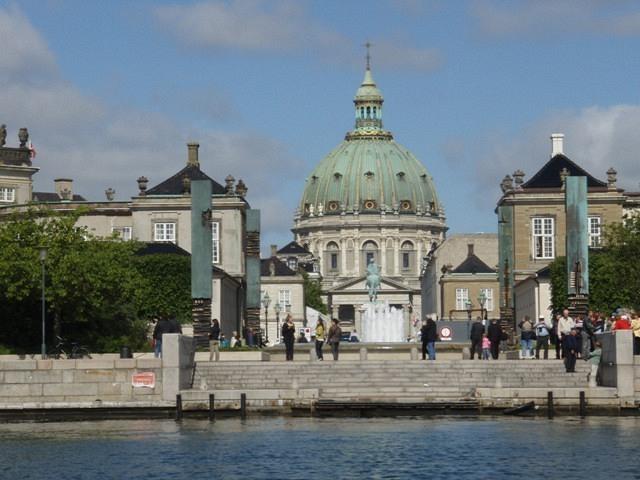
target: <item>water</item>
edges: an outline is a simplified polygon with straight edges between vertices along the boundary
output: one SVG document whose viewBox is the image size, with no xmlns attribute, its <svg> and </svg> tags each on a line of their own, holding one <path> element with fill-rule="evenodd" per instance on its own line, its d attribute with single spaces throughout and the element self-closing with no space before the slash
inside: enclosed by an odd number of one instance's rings
<svg viewBox="0 0 640 480">
<path fill-rule="evenodd" d="M 374 304 L 370 302 L 365 305 L 366 309 L 363 313 L 362 324 L 362 336 L 361 340 L 365 342 L 402 342 L 406 341 L 404 333 L 404 315 L 403 310 L 390 307 L 388 302 Z"/>
<path fill-rule="evenodd" d="M 554 420 L 487 417 L 424 418 L 324 419 L 279 417 L 275 418 L 226 419 L 210 424 L 205 420 L 186 420 L 180 424 L 170 420 L 104 421 L 34 424 L 0 424 L 0 479 L 166 479 L 170 478 L 279 479 L 419 479 L 423 478 L 522 479 L 640 479 L 638 448 L 640 444 L 640 418 L 591 417 L 584 420 L 558 417 Z"/>
</svg>

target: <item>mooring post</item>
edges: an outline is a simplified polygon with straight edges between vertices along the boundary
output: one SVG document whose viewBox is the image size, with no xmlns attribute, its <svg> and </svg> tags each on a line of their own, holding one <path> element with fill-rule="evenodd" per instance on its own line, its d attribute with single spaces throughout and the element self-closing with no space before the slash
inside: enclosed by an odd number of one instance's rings
<svg viewBox="0 0 640 480">
<path fill-rule="evenodd" d="M 214 421 L 215 419 L 215 394 L 209 394 L 209 413 L 208 411 L 209 417 L 209 421 Z"/>
<path fill-rule="evenodd" d="M 241 396 L 241 408 L 240 406 L 241 412 L 241 418 L 246 418 L 246 393 L 242 393 Z"/>
<path fill-rule="evenodd" d="M 182 399 L 181 394 L 177 394 L 176 397 L 176 421 L 181 421 L 183 416 Z"/>
<path fill-rule="evenodd" d="M 581 418 L 584 418 L 586 415 L 586 403 L 585 392 L 580 390 L 579 395 L 579 413 Z"/>
<path fill-rule="evenodd" d="M 547 408 L 548 418 L 551 419 L 554 417 L 554 408 L 553 397 L 553 393 L 552 391 L 548 391 L 547 396 Z"/>
</svg>

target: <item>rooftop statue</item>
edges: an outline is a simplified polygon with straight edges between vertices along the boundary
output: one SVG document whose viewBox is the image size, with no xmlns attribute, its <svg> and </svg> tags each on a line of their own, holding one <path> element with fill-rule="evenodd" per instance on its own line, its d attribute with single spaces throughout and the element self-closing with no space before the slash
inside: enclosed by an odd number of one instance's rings
<svg viewBox="0 0 640 480">
<path fill-rule="evenodd" d="M 7 134 L 6 126 L 7 125 L 3 124 L 1 125 L 0 126 L 0 147 L 4 146 L 6 142 L 6 138 Z"/>
<path fill-rule="evenodd" d="M 366 284 L 368 291 L 370 302 L 375 302 L 377 299 L 377 294 L 380 287 L 380 270 L 378 266 L 375 262 L 375 260 L 371 259 L 367 267 Z"/>
</svg>

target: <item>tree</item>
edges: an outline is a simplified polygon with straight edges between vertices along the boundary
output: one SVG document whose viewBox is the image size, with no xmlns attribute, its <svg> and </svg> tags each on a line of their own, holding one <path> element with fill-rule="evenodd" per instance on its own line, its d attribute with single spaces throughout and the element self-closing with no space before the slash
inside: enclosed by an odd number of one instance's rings
<svg viewBox="0 0 640 480">
<path fill-rule="evenodd" d="M 328 309 L 326 305 L 322 300 L 320 283 L 316 280 L 312 280 L 306 272 L 302 272 L 304 280 L 304 291 L 305 305 L 314 309 L 324 314 L 328 314 Z"/>
</svg>

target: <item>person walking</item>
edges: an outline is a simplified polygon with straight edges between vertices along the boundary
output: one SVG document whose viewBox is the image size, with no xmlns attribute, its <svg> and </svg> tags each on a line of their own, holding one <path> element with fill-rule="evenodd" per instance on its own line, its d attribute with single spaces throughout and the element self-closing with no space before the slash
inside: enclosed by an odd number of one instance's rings
<svg viewBox="0 0 640 480">
<path fill-rule="evenodd" d="M 220 328 L 218 319 L 213 319 L 211 324 L 209 336 L 210 355 L 209 361 L 219 361 L 220 355 L 219 347 L 220 345 L 219 336 L 220 338 Z"/>
<path fill-rule="evenodd" d="M 330 344 L 333 356 L 333 360 L 337 362 L 339 355 L 339 346 L 341 338 L 342 333 L 339 323 L 338 319 L 334 318 L 328 332 L 328 343 Z"/>
<path fill-rule="evenodd" d="M 481 354 L 483 337 L 485 332 L 481 317 L 477 317 L 475 322 L 471 325 L 470 334 L 471 347 L 470 348 L 470 359 L 473 360 L 476 353 L 479 361 L 481 358 Z"/>
<path fill-rule="evenodd" d="M 565 308 L 562 313 L 558 321 L 558 336 L 561 344 L 564 348 L 564 338 L 570 335 L 571 331 L 575 326 L 575 322 L 572 317 L 569 316 L 569 309 Z M 562 347 L 562 354 L 564 358 L 566 352 Z"/>
<path fill-rule="evenodd" d="M 502 329 L 500 325 L 494 317 L 489 325 L 487 334 L 489 339 L 491 343 L 491 354 L 493 359 L 496 360 L 499 358 L 499 348 L 503 333 Z"/>
<path fill-rule="evenodd" d="M 482 339 L 482 359 L 485 360 L 489 360 L 491 352 L 491 342 L 488 337 L 486 333 L 484 333 Z"/>
<path fill-rule="evenodd" d="M 571 373 L 575 372 L 575 367 L 577 355 L 579 347 L 579 338 L 575 327 L 571 329 L 569 334 L 563 337 L 563 349 L 565 357 L 565 364 L 566 372 Z"/>
<path fill-rule="evenodd" d="M 534 332 L 532 323 L 529 316 L 525 316 L 523 320 L 520 322 L 519 327 L 521 331 L 521 338 L 520 342 L 521 346 L 520 355 L 520 359 L 526 359 L 533 358 L 532 351 L 533 336 Z"/>
<path fill-rule="evenodd" d="M 323 361 L 323 353 L 322 349 L 325 339 L 325 327 L 324 322 L 322 318 L 318 318 L 315 330 L 315 348 L 316 356 L 319 361 Z"/>
<path fill-rule="evenodd" d="M 550 335 L 550 329 L 546 323 L 544 316 L 541 315 L 538 320 L 534 327 L 536 335 L 536 344 L 535 357 L 538 361 L 540 358 L 540 350 L 544 347 L 544 359 L 547 360 L 548 358 L 548 354 Z"/>
<path fill-rule="evenodd" d="M 153 332 L 154 348 L 154 355 L 157 359 L 162 357 L 162 338 L 165 333 L 171 333 L 171 326 L 168 320 L 162 315 L 158 320 L 155 327 Z"/>
<path fill-rule="evenodd" d="M 640 355 L 640 319 L 636 313 L 632 314 L 631 326 L 633 334 L 633 351 L 634 355 Z"/>
<path fill-rule="evenodd" d="M 286 361 L 293 361 L 294 352 L 295 332 L 295 325 L 292 319 L 291 314 L 288 314 L 284 323 L 281 329 L 281 335 L 283 339 L 285 344 L 286 356 Z"/>
<path fill-rule="evenodd" d="M 427 356 L 427 352 L 428 334 L 427 329 L 428 331 L 426 320 L 422 320 L 422 325 L 420 330 L 421 346 L 422 360 L 426 360 Z"/>
<path fill-rule="evenodd" d="M 426 348 L 428 355 L 429 360 L 436 360 L 436 350 L 435 343 L 438 339 L 437 328 L 435 321 L 429 316 L 427 316 L 426 323 L 425 327 L 426 327 L 425 333 L 422 337 L 422 341 L 424 342 L 426 336 Z"/>
</svg>

